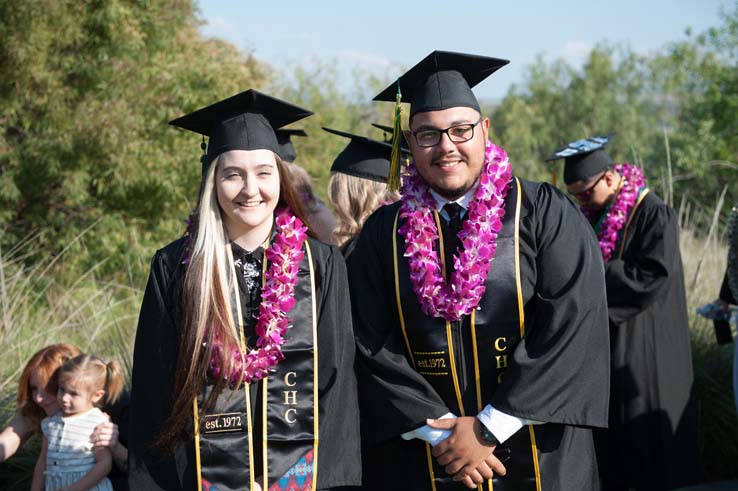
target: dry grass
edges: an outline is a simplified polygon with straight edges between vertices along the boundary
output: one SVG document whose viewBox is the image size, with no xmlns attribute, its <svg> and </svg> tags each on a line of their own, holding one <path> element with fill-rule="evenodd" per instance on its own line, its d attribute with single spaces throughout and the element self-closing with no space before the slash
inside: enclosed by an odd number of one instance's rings
<svg viewBox="0 0 738 491">
<path fill-rule="evenodd" d="M 0 293 L 3 299 L 0 317 L 0 347 L 5 358 L 0 368 L 0 400 L 4 409 L 0 422 L 9 418 L 9 403 L 15 396 L 17 379 L 24 365 L 33 353 L 50 343 L 67 342 L 78 345 L 82 350 L 106 359 L 118 359 L 129 372 L 135 326 L 141 293 L 138 289 L 102 280 L 96 277 L 97 266 L 80 275 L 72 275 L 64 272 L 63 257 L 46 258 L 41 251 L 33 250 L 33 239 L 0 256 Z"/>
<path fill-rule="evenodd" d="M 34 238 L 30 237 L 10 251 L 0 251 L 0 351 L 4 356 L 4 363 L 0 364 L 0 424 L 5 425 L 15 412 L 15 400 L 19 375 L 28 359 L 38 350 L 51 343 L 66 342 L 76 344 L 85 352 L 97 355 L 106 360 L 115 359 L 122 363 L 129 380 L 136 321 L 142 292 L 135 288 L 101 280 L 96 276 L 97 266 L 82 274 L 75 275 L 65 272 L 62 255 L 53 258 L 44 256 L 44 252 L 34 247 Z M 28 489 L 39 446 L 35 437 L 10 460 L 0 465 L 0 490 L 19 490 Z"/>
<path fill-rule="evenodd" d="M 693 227 L 690 213 L 682 206 L 682 221 L 681 246 L 687 292 L 687 303 L 690 315 L 695 382 L 695 389 L 700 405 L 702 460 L 707 481 L 738 477 L 738 419 L 735 408 L 732 386 L 732 373 L 734 345 L 717 345 L 712 322 L 695 315 L 695 308 L 717 298 L 725 270 L 727 257 L 727 245 L 724 235 L 724 228 L 718 224 L 719 212 L 723 205 L 723 193 L 716 206 L 708 232 L 703 232 Z"/>
</svg>

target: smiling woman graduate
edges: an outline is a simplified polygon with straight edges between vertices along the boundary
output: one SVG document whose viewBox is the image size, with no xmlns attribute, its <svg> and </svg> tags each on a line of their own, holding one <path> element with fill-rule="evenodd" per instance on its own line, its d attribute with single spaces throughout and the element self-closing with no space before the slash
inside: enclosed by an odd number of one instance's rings
<svg viewBox="0 0 738 491">
<path fill-rule="evenodd" d="M 130 489 L 249 490 L 285 490 L 330 489 L 360 482 L 358 420 L 353 362 L 353 341 L 345 265 L 338 249 L 310 238 L 299 199 L 284 170 L 274 130 L 313 113 L 250 89 L 175 120 L 170 123 L 209 137 L 198 207 L 189 234 L 155 253 L 141 310 L 135 344 L 131 408 Z"/>
</svg>

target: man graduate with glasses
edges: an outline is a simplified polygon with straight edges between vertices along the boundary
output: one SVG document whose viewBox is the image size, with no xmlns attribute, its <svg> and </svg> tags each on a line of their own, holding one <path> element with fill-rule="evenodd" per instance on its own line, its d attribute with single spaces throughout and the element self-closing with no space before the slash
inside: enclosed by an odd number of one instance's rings
<svg viewBox="0 0 738 491">
<path fill-rule="evenodd" d="M 481 489 L 490 491 L 593 490 L 600 488 L 591 428 L 606 426 L 609 388 L 609 355 L 604 274 L 593 231 L 570 201 L 551 186 L 515 178 L 504 150 L 488 141 L 489 120 L 483 116 L 471 88 L 508 62 L 496 58 L 434 51 L 374 99 L 395 102 L 399 91 L 411 105 L 407 138 L 413 158 L 403 179 L 400 202 L 380 208 L 367 221 L 348 262 L 355 331 L 364 453 L 365 489 L 431 491 Z"/>
<path fill-rule="evenodd" d="M 677 488 L 697 483 L 700 473 L 697 442 L 697 409 L 693 395 L 693 373 L 683 271 L 679 245 L 679 226 L 676 212 L 657 197 L 647 186 L 641 168 L 628 164 L 616 164 L 603 149 L 610 137 L 596 137 L 573 142 L 559 150 L 547 160 L 564 159 L 564 182 L 595 230 L 604 262 L 609 314 L 611 358 L 611 388 L 609 430 L 597 435 L 606 490 L 661 490 Z"/>
</svg>

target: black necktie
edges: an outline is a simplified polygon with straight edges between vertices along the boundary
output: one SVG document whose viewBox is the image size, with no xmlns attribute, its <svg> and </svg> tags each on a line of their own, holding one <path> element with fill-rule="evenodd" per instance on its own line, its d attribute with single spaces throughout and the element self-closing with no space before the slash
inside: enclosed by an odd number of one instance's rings
<svg viewBox="0 0 738 491">
<path fill-rule="evenodd" d="M 453 202 L 448 202 L 443 208 L 449 217 L 448 225 L 451 232 L 455 236 L 461 228 L 463 207 L 457 203 Z"/>
<path fill-rule="evenodd" d="M 451 202 L 446 204 L 443 208 L 449 218 L 445 232 L 443 236 L 445 260 L 447 273 L 447 278 L 453 270 L 453 256 L 461 243 L 457 236 L 458 232 L 461 230 L 462 222 L 462 213 L 464 208 L 457 203 Z"/>
</svg>

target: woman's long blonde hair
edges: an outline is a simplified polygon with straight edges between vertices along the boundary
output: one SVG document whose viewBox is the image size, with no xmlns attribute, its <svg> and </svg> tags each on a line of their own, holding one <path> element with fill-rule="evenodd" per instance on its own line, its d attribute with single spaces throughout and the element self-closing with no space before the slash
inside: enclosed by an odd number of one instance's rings
<svg viewBox="0 0 738 491">
<path fill-rule="evenodd" d="M 386 191 L 386 184 L 384 183 L 339 172 L 333 172 L 329 184 L 329 199 L 339 219 L 339 223 L 333 234 L 334 241 L 340 245 L 358 234 L 363 226 L 365 220 L 382 204 L 397 201 L 400 197 L 398 193 Z"/>
<path fill-rule="evenodd" d="M 215 176 L 222 156 L 218 156 L 210 165 L 204 179 L 197 214 L 197 226 L 192 242 L 191 256 L 185 272 L 182 294 L 182 328 L 176 365 L 173 391 L 174 399 L 169 417 L 165 423 L 156 444 L 163 449 L 171 447 L 192 414 L 192 402 L 206 381 L 213 339 L 217 336 L 224 348 L 221 352 L 221 366 L 226 374 L 230 371 L 233 361 L 227 354 L 241 347 L 237 325 L 233 317 L 230 298 L 233 288 L 232 267 L 228 259 L 227 249 L 229 242 L 217 196 Z M 291 175 L 279 157 L 275 154 L 280 184 L 280 190 L 277 208 L 286 206 L 308 226 L 299 197 L 292 184 Z M 219 378 L 204 405 L 203 414 L 213 406 L 227 382 Z M 312 231 L 308 230 L 308 234 L 314 237 Z"/>
</svg>

